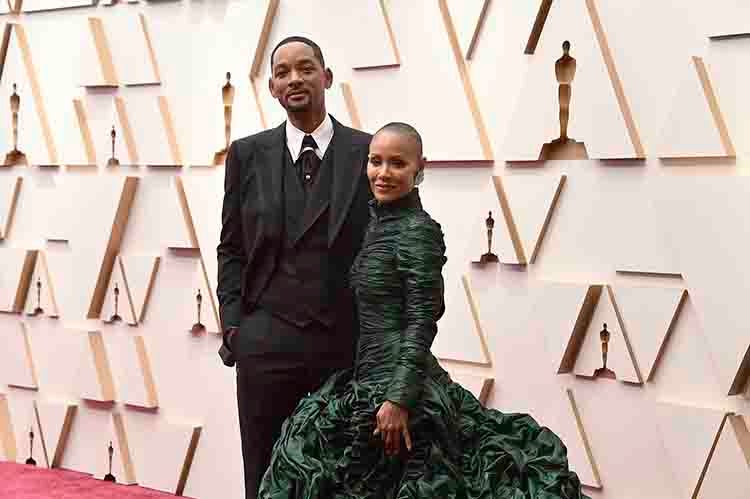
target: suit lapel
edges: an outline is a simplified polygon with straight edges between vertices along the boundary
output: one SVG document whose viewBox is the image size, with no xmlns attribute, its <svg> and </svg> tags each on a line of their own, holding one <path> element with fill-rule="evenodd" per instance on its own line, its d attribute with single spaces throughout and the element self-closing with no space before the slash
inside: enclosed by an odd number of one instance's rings
<svg viewBox="0 0 750 499">
<path fill-rule="evenodd" d="M 358 156 L 360 151 L 352 147 L 352 136 L 350 131 L 332 118 L 335 132 L 332 143 L 333 149 L 333 159 L 331 195 L 331 203 L 328 246 L 332 246 L 344 222 L 357 189 L 361 174 L 361 166 Z"/>
<path fill-rule="evenodd" d="M 270 229 L 274 235 L 280 234 L 283 226 L 284 208 L 282 196 L 284 156 L 286 145 L 285 123 L 272 130 L 268 140 L 257 149 L 255 163 L 262 186 L 261 196 L 266 206 L 266 211 L 273 219 Z"/>
</svg>

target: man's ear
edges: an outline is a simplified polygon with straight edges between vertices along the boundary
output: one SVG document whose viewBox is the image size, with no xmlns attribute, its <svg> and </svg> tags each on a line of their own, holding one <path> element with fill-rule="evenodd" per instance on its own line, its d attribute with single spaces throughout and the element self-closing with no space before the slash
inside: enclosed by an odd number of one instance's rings
<svg viewBox="0 0 750 499">
<path fill-rule="evenodd" d="M 326 78 L 326 82 L 325 87 L 326 89 L 330 89 L 333 83 L 333 74 L 330 68 L 326 68 L 325 70 Z"/>
<path fill-rule="evenodd" d="M 269 77 L 268 82 L 269 91 L 274 98 L 278 98 L 276 94 L 273 86 L 273 82 L 272 77 Z"/>
</svg>

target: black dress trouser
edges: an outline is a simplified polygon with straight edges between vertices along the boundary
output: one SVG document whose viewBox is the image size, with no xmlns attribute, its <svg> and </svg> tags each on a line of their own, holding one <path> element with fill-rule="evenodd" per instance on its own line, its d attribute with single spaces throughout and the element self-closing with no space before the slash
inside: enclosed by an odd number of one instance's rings
<svg viewBox="0 0 750 499">
<path fill-rule="evenodd" d="M 315 391 L 336 371 L 350 366 L 352 359 L 337 355 L 329 356 L 314 348 L 295 352 L 253 354 L 240 357 L 236 364 L 238 408 L 245 476 L 246 499 L 256 499 L 259 486 L 269 463 L 273 446 L 280 434 L 282 424 L 303 397 Z M 308 334 L 323 333 L 314 340 L 319 345 L 328 343 L 325 333 L 316 327 L 317 331 L 304 331 Z"/>
</svg>

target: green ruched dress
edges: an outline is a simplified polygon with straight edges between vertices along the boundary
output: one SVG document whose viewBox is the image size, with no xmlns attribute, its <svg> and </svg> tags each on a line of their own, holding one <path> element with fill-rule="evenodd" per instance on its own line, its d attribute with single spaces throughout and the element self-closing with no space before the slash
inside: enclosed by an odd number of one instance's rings
<svg viewBox="0 0 750 499">
<path fill-rule="evenodd" d="M 483 408 L 472 394 L 451 379 L 429 351 L 444 309 L 442 271 L 445 248 L 441 228 L 422 208 L 416 188 L 405 197 L 388 204 L 372 204 L 372 217 L 361 252 L 352 267 L 351 282 L 356 295 L 361 328 L 355 368 L 334 374 L 318 391 L 304 398 L 284 424 L 258 495 L 262 499 L 584 499 L 577 475 L 568 468 L 565 445 L 551 430 L 539 426 L 529 415 L 506 413 Z M 372 436 L 377 410 L 386 399 L 408 408 L 413 448 L 394 457 L 385 456 L 380 438 Z"/>
</svg>

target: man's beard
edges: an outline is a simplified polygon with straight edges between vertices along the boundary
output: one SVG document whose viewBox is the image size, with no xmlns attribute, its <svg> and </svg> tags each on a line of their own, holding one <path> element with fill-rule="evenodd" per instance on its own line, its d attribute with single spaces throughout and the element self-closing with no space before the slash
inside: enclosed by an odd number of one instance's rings
<svg viewBox="0 0 750 499">
<path fill-rule="evenodd" d="M 294 102 L 287 100 L 286 110 L 290 112 L 302 112 L 309 111 L 312 107 L 312 100 L 309 96 L 302 102 Z"/>
<path fill-rule="evenodd" d="M 300 112 L 304 112 L 310 110 L 311 106 L 310 103 L 306 103 L 302 104 L 291 104 L 287 106 L 287 111 L 296 113 Z"/>
</svg>

